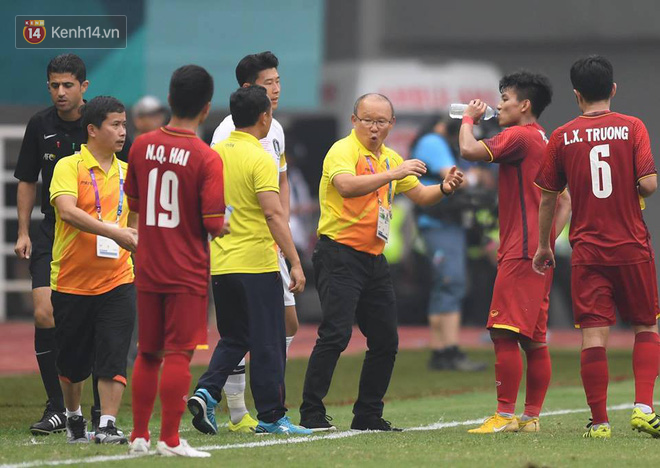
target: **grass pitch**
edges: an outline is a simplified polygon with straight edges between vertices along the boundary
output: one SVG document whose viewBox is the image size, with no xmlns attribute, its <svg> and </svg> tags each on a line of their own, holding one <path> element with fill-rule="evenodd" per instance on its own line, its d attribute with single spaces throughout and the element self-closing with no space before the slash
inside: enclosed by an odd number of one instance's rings
<svg viewBox="0 0 660 468">
<path fill-rule="evenodd" d="M 114 466 L 160 466 L 261 465 L 272 463 L 280 465 L 314 467 L 379 466 L 638 466 L 641 460 L 650 465 L 660 462 L 659 441 L 630 430 L 629 421 L 633 392 L 631 352 L 610 351 L 610 372 L 609 405 L 617 408 L 609 412 L 614 434 L 612 440 L 588 440 L 581 437 L 589 415 L 579 377 L 579 353 L 575 351 L 551 351 L 553 359 L 553 378 L 544 409 L 549 414 L 541 419 L 541 434 L 500 434 L 483 436 L 467 434 L 467 429 L 476 426 L 479 420 L 495 412 L 495 398 L 493 366 L 483 373 L 432 372 L 427 370 L 428 352 L 406 351 L 399 354 L 387 398 L 384 416 L 396 426 L 410 429 L 402 433 L 358 433 L 349 431 L 352 403 L 356 395 L 362 356 L 347 356 L 341 358 L 327 399 L 328 411 L 340 431 L 336 433 L 307 437 L 257 436 L 246 434 L 230 434 L 225 427 L 215 436 L 202 435 L 191 427 L 189 414 L 184 415 L 182 434 L 194 447 L 205 447 L 212 452 L 211 460 L 167 459 L 158 457 L 126 458 L 126 446 L 66 445 L 64 434 L 33 438 L 27 428 L 41 414 L 44 397 L 39 375 L 0 379 L 0 464 L 27 466 L 70 464 L 76 466 L 87 464 Z M 297 423 L 306 360 L 290 360 L 287 369 L 287 401 L 290 407 L 289 416 Z M 117 424 L 126 431 L 131 430 L 130 389 L 127 390 Z M 157 438 L 159 419 L 158 402 L 152 425 L 152 438 Z M 493 361 L 492 351 L 472 352 L 474 358 Z M 88 414 L 92 396 L 88 392 L 84 399 L 83 411 Z M 220 423 L 226 422 L 228 415 L 224 411 L 217 416 Z M 204 369 L 195 368 L 193 372 L 194 381 Z M 521 392 L 518 408 L 520 413 L 525 397 Z"/>
</svg>

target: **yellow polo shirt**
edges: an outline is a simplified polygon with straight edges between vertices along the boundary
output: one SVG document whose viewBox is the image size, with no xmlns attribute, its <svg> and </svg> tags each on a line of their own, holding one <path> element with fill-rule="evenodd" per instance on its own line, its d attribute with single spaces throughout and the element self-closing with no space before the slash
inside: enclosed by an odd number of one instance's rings
<svg viewBox="0 0 660 468">
<path fill-rule="evenodd" d="M 273 157 L 263 149 L 259 141 L 253 136 L 244 132 L 232 131 L 229 137 L 213 146 L 214 150 L 218 152 L 223 162 L 225 198 L 226 205 L 234 207 L 229 221 L 230 233 L 221 238 L 214 239 L 211 244 L 211 274 L 250 273 L 263 273 L 279 271 L 279 266 L 275 242 L 268 227 L 264 214 L 258 201 L 257 193 L 271 191 L 279 193 L 279 172 Z"/>
<path fill-rule="evenodd" d="M 336 142 L 331 148 L 324 159 L 323 170 L 319 191 L 319 200 L 321 213 L 317 233 L 358 250 L 375 255 L 381 254 L 385 246 L 385 242 L 377 237 L 377 232 L 379 197 L 384 207 L 389 207 L 388 193 L 389 183 L 375 191 L 361 197 L 343 198 L 332 183 L 335 176 L 339 174 L 366 175 L 372 174 L 367 158 L 371 160 L 374 172 L 380 173 L 387 170 L 387 162 L 391 170 L 403 163 L 403 159 L 394 151 L 382 144 L 380 159 L 359 142 L 353 130 L 350 135 Z M 401 180 L 392 182 L 392 197 L 396 194 L 408 191 L 420 183 L 417 177 L 408 176 Z"/>
<path fill-rule="evenodd" d="M 56 218 L 54 241 L 51 266 L 51 289 L 64 293 L 83 295 L 99 295 L 109 291 L 122 284 L 132 283 L 134 278 L 132 261 L 129 251 L 120 248 L 118 259 L 97 257 L 97 236 L 80 230 L 62 220 L 54 201 L 59 195 L 70 195 L 77 198 L 77 207 L 97 219 L 95 195 L 89 170 L 93 170 L 98 186 L 102 219 L 106 222 L 113 223 L 117 222 L 117 212 L 119 203 L 120 183 L 118 165 L 120 163 L 125 180 L 128 165 L 114 156 L 110 171 L 106 174 L 84 143 L 80 153 L 63 158 L 56 164 L 50 186 L 50 203 L 54 206 Z M 124 193 L 122 212 L 119 221 L 119 227 L 126 227 L 129 211 L 127 199 Z"/>
</svg>

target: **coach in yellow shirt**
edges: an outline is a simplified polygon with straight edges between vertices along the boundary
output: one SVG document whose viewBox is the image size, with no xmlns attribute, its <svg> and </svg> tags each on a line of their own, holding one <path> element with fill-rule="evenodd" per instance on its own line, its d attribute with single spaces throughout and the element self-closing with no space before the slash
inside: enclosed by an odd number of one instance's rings
<svg viewBox="0 0 660 468">
<path fill-rule="evenodd" d="M 336 429 L 330 423 L 322 400 L 327 393 L 338 358 L 349 342 L 355 318 L 366 339 L 368 347 L 361 375 L 358 398 L 353 409 L 352 429 L 390 431 L 396 429 L 383 419 L 383 398 L 388 387 L 398 347 L 395 296 L 388 265 L 382 252 L 388 239 L 392 212 L 391 202 L 395 194 L 403 193 L 417 204 L 426 205 L 439 202 L 443 196 L 450 195 L 462 182 L 462 174 L 453 166 L 442 184 L 431 186 L 422 185 L 417 178 L 426 172 L 425 164 L 418 160 L 403 160 L 396 152 L 382 144 L 395 122 L 394 109 L 388 98 L 379 94 L 366 94 L 356 100 L 351 118 L 354 128 L 350 135 L 335 143 L 325 157 L 319 195 L 321 214 L 318 230 L 319 239 L 313 257 L 316 284 L 322 307 L 323 317 L 318 332 L 318 338 L 309 360 L 305 381 L 301 409 L 301 426 L 318 431 Z"/>
<path fill-rule="evenodd" d="M 213 294 L 216 308 L 217 325 L 221 338 L 215 349 L 208 369 L 200 379 L 194 394 L 190 399 L 204 411 L 197 411 L 193 420 L 195 427 L 208 432 L 215 430 L 213 414 L 226 380 L 246 354 L 250 352 L 250 384 L 258 415 L 257 433 L 312 433 L 292 424 L 286 415 L 284 373 L 286 354 L 283 295 L 276 247 L 277 243 L 291 264 L 291 279 L 290 290 L 297 293 L 304 289 L 305 279 L 279 197 L 278 170 L 272 156 L 263 149 L 259 141 L 268 134 L 272 120 L 271 102 L 262 86 L 251 86 L 238 89 L 230 98 L 230 109 L 236 129 L 230 136 L 213 147 L 223 160 L 226 205 L 233 208 L 229 221 L 230 233 L 211 243 L 211 267 Z"/>
<path fill-rule="evenodd" d="M 66 410 L 68 443 L 88 443 L 86 425 L 80 407 L 82 387 L 93 367 L 98 379 L 101 404 L 101 420 L 94 437 L 97 443 L 127 443 L 126 438 L 117 429 L 115 420 L 126 383 L 126 362 L 135 314 L 135 297 L 133 269 L 129 251 L 134 251 L 137 244 L 137 230 L 128 227 L 129 211 L 123 187 L 127 166 L 113 154 L 122 149 L 126 136 L 126 119 L 124 106 L 116 98 L 101 96 L 90 100 L 82 109 L 82 124 L 88 134 L 87 144 L 81 146 L 81 152 L 64 158 L 56 164 L 50 186 L 50 200 L 55 210 L 56 219 L 51 272 L 52 300 L 59 352 L 57 364 Z"/>
</svg>

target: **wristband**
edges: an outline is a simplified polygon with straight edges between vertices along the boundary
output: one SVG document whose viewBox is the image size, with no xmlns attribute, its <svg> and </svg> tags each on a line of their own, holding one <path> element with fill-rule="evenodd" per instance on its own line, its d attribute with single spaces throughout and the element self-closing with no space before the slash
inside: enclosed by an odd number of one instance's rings
<svg viewBox="0 0 660 468">
<path fill-rule="evenodd" d="M 448 196 L 454 195 L 452 194 L 455 192 L 447 192 L 445 191 L 443 186 L 445 182 L 443 181 L 440 185 L 440 189 L 443 195 Z"/>
<path fill-rule="evenodd" d="M 469 124 L 473 125 L 474 123 L 474 121 L 472 117 L 468 116 L 463 116 L 462 119 L 462 124 Z"/>
</svg>

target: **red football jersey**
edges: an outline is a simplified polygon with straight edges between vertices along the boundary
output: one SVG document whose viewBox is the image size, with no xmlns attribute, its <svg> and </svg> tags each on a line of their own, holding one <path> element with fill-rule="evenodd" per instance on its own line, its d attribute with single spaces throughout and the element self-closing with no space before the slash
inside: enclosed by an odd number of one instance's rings
<svg viewBox="0 0 660 468">
<path fill-rule="evenodd" d="M 526 125 L 509 127 L 490 139 L 481 140 L 491 155 L 491 162 L 499 163 L 499 213 L 500 245 L 498 251 L 498 262 L 513 259 L 531 259 L 536 252 L 539 237 L 538 222 L 538 213 L 541 195 L 540 189 L 533 184 L 542 161 L 547 141 L 543 127 L 535 123 Z"/>
<path fill-rule="evenodd" d="M 536 180 L 537 185 L 546 190 L 560 191 L 568 184 L 572 202 L 572 213 L 570 233 L 570 241 L 573 248 L 572 265 L 622 265 L 644 262 L 653 258 L 650 236 L 642 215 L 637 186 L 638 180 L 656 173 L 647 130 L 642 122 L 637 118 L 607 111 L 577 118 L 557 129 L 551 136 L 544 162 Z"/>
<path fill-rule="evenodd" d="M 130 151 L 125 190 L 133 208 L 137 204 L 139 214 L 138 245 L 136 256 L 136 286 L 139 290 L 149 292 L 161 292 L 207 294 L 210 262 L 208 236 L 203 224 L 203 217 L 223 216 L 225 211 L 222 161 L 218 154 L 192 132 L 170 127 L 163 127 L 136 138 Z"/>
</svg>

